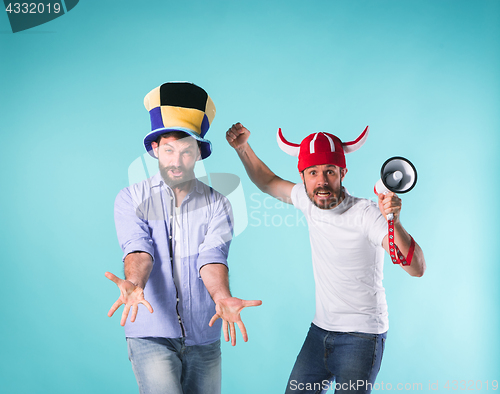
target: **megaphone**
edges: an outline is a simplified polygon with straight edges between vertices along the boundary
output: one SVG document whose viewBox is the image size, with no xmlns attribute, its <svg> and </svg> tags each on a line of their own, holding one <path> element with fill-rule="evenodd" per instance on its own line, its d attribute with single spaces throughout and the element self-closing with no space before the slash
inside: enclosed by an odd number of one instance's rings
<svg viewBox="0 0 500 394">
<path fill-rule="evenodd" d="M 397 193 L 406 193 L 413 189 L 417 180 L 417 172 L 415 167 L 408 159 L 401 157 L 392 157 L 383 164 L 381 170 L 381 177 L 375 185 L 374 189 L 376 194 L 392 192 Z"/>
<path fill-rule="evenodd" d="M 389 192 L 400 193 L 404 193 L 408 192 L 415 186 L 417 179 L 417 173 L 413 164 L 405 158 L 401 157 L 392 157 L 383 164 L 381 170 L 381 177 L 375 185 L 374 190 L 376 194 L 384 194 Z M 396 244 L 396 236 L 394 222 L 394 213 L 387 213 L 388 231 L 388 251 L 394 264 L 400 264 L 406 266 L 410 265 L 413 255 L 415 247 L 415 240 L 410 236 L 411 241 L 407 257 L 404 256 Z"/>
</svg>

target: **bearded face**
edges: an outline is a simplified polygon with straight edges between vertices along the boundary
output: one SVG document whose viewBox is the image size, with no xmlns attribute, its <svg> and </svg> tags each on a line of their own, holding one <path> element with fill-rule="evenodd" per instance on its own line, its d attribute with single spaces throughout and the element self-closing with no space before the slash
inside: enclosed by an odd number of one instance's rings
<svg viewBox="0 0 500 394">
<path fill-rule="evenodd" d="M 170 187 L 175 188 L 183 187 L 188 182 L 194 178 L 194 166 L 200 155 L 197 142 L 194 138 L 190 137 L 179 139 L 172 137 L 163 137 L 158 144 L 154 143 L 152 144 L 159 161 L 159 168 L 163 179 Z"/>
<path fill-rule="evenodd" d="M 183 187 L 186 183 L 194 178 L 194 173 L 187 168 L 182 166 L 168 166 L 164 167 L 160 167 L 160 172 L 165 183 L 172 188 L 179 187 Z"/>
<path fill-rule="evenodd" d="M 314 205 L 321 209 L 331 209 L 340 204 L 344 197 L 342 189 L 342 181 L 347 171 L 348 170 L 334 165 L 326 164 L 324 165 L 319 165 L 306 168 L 301 174 L 308 197 Z"/>
</svg>

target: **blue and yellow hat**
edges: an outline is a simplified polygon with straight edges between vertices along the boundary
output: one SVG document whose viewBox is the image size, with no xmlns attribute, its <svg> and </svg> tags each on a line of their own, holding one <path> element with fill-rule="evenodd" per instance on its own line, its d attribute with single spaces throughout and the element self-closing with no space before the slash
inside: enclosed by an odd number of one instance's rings
<svg viewBox="0 0 500 394">
<path fill-rule="evenodd" d="M 144 142 L 145 148 L 151 156 L 155 157 L 151 145 L 161 135 L 173 131 L 181 131 L 186 133 L 201 142 L 201 158 L 205 160 L 211 153 L 211 145 L 210 141 L 204 138 L 215 116 L 216 110 L 213 102 L 205 90 L 198 86 L 189 82 L 168 82 L 154 89 L 145 96 L 144 103 L 145 107 L 149 111 L 151 119 L 152 131 L 145 137 Z"/>
</svg>

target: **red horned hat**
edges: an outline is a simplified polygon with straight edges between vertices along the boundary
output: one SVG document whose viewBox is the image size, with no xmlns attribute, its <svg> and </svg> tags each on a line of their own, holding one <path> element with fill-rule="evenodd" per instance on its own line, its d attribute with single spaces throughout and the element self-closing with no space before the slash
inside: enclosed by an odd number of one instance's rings
<svg viewBox="0 0 500 394">
<path fill-rule="evenodd" d="M 281 132 L 281 128 L 278 130 L 277 137 L 278 144 L 283 151 L 288 154 L 299 158 L 298 169 L 300 173 L 305 169 L 312 166 L 326 164 L 332 164 L 342 168 L 346 168 L 345 154 L 353 152 L 360 148 L 365 142 L 368 136 L 369 130 L 368 125 L 356 140 L 344 143 L 336 136 L 328 133 L 322 132 L 313 133 L 308 136 L 299 144 L 291 143 L 286 140 Z"/>
</svg>

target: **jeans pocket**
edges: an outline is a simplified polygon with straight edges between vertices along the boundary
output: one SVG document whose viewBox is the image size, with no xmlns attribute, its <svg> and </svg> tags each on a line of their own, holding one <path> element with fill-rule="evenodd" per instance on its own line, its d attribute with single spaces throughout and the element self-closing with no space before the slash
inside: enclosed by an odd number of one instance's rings
<svg viewBox="0 0 500 394">
<path fill-rule="evenodd" d="M 347 332 L 346 334 L 360 338 L 376 341 L 377 339 L 377 334 L 366 333 L 360 332 Z"/>
</svg>

